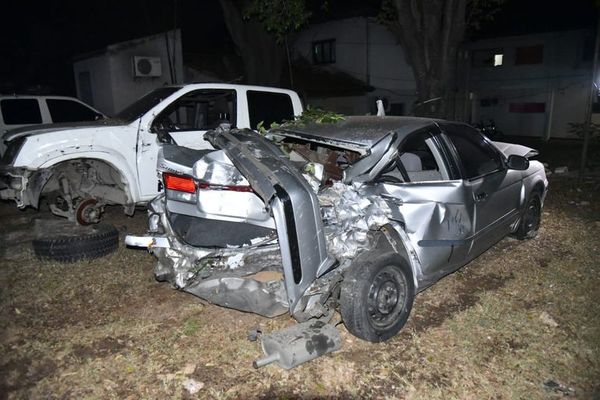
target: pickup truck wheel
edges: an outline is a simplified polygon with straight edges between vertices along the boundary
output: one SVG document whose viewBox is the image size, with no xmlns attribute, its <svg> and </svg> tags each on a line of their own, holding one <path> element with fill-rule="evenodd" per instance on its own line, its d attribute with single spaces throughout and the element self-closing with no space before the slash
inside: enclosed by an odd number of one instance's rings
<svg viewBox="0 0 600 400">
<path fill-rule="evenodd" d="M 387 340 L 397 334 L 405 324 L 411 311 L 415 293 L 415 289 L 411 270 L 403 259 L 394 253 L 388 253 L 374 259 L 366 261 L 351 268 L 344 278 L 340 295 L 340 311 L 346 328 L 354 335 L 362 339 L 372 342 L 379 342 Z"/>
<path fill-rule="evenodd" d="M 98 223 L 100 221 L 102 212 L 102 206 L 99 205 L 97 200 L 93 198 L 86 198 L 78 203 L 75 210 L 75 214 L 76 220 L 79 225 L 89 225 Z"/>
<path fill-rule="evenodd" d="M 541 202 L 540 197 L 537 193 L 533 193 L 527 204 L 526 208 L 523 214 L 517 230 L 515 233 L 516 238 L 520 240 L 531 239 L 535 238 L 537 236 L 541 220 Z"/>
<path fill-rule="evenodd" d="M 32 241 L 32 243 L 35 255 L 40 259 L 45 260 L 53 260 L 61 262 L 73 262 L 84 259 L 95 259 L 106 255 L 116 250 L 118 246 L 118 232 L 113 226 L 106 224 L 99 224 L 92 226 L 79 226 L 67 221 L 45 221 L 43 227 L 35 226 L 39 231 L 39 238 Z"/>
</svg>

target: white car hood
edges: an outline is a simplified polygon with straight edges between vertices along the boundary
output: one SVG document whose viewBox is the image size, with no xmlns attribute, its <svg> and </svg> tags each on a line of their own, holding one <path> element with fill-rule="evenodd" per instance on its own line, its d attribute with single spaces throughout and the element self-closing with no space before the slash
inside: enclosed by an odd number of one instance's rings
<svg viewBox="0 0 600 400">
<path fill-rule="evenodd" d="M 533 157 L 540 153 L 536 150 L 526 146 L 515 144 L 500 142 L 493 142 L 494 145 L 507 157 L 511 155 L 516 155 L 528 158 Z"/>
<path fill-rule="evenodd" d="M 100 128 L 106 126 L 117 126 L 128 125 L 125 121 L 110 119 L 102 119 L 104 120 L 79 122 L 49 124 L 44 124 L 14 129 L 9 131 L 3 135 L 2 140 L 4 142 L 9 142 L 18 138 L 43 134 L 59 131 L 66 131 L 90 128 Z"/>
</svg>

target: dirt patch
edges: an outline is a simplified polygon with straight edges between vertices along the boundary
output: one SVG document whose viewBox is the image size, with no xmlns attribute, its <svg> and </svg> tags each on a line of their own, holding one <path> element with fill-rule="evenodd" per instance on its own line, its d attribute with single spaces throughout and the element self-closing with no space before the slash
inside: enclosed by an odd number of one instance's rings
<svg viewBox="0 0 600 400">
<path fill-rule="evenodd" d="M 480 276 L 474 275 L 466 276 L 461 280 L 461 284 L 456 290 L 456 295 L 449 301 L 441 303 L 437 305 L 425 305 L 419 312 L 412 316 L 407 328 L 413 329 L 417 334 L 439 326 L 446 320 L 478 303 L 480 293 L 496 290 L 502 287 L 509 281 L 515 277 L 513 275 L 505 276 L 492 274 Z"/>
<path fill-rule="evenodd" d="M 77 358 L 82 359 L 102 357 L 121 352 L 125 348 L 132 345 L 130 338 L 126 336 L 121 336 L 117 337 L 106 337 L 94 342 L 90 345 L 82 345 L 78 344 L 73 346 L 71 354 Z"/>
<path fill-rule="evenodd" d="M 209 387 L 213 388 L 216 390 L 222 390 L 231 387 L 231 381 L 228 377 L 223 371 L 223 369 L 217 366 L 209 365 L 198 365 L 195 369 L 191 376 L 193 378 Z"/>
<path fill-rule="evenodd" d="M 5 397 L 11 391 L 21 390 L 35 385 L 44 378 L 56 372 L 56 364 L 53 360 L 46 358 L 39 359 L 25 358 L 20 358 L 11 360 L 4 364 L 0 365 L 0 399 L 7 398 Z"/>
</svg>

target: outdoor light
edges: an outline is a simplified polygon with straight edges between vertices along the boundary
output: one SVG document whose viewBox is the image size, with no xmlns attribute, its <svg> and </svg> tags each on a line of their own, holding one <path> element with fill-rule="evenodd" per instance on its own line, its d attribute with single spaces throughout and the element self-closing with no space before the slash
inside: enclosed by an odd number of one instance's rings
<svg viewBox="0 0 600 400">
<path fill-rule="evenodd" d="M 495 54 L 494 57 L 494 62 L 493 66 L 501 66 L 503 63 L 503 54 Z"/>
</svg>

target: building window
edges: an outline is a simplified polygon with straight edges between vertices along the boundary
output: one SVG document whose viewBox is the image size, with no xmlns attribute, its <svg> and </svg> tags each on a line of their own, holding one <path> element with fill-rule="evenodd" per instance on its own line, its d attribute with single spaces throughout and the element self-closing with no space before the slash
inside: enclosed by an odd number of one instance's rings
<svg viewBox="0 0 600 400">
<path fill-rule="evenodd" d="M 501 66 L 503 63 L 503 54 L 494 54 L 494 59 L 493 66 Z"/>
<path fill-rule="evenodd" d="M 499 48 L 494 49 L 473 50 L 472 54 L 472 67 L 495 67 L 503 65 L 503 49 Z"/>
<path fill-rule="evenodd" d="M 335 43 L 335 39 L 330 39 L 326 40 L 316 41 L 312 43 L 312 48 L 313 60 L 314 64 L 327 64 L 336 62 Z"/>
<path fill-rule="evenodd" d="M 515 64 L 520 65 L 539 64 L 543 63 L 543 45 L 533 45 L 535 46 L 516 47 Z"/>
<path fill-rule="evenodd" d="M 545 113 L 545 103 L 527 102 L 522 103 L 509 103 L 509 112 L 514 113 Z"/>
</svg>

